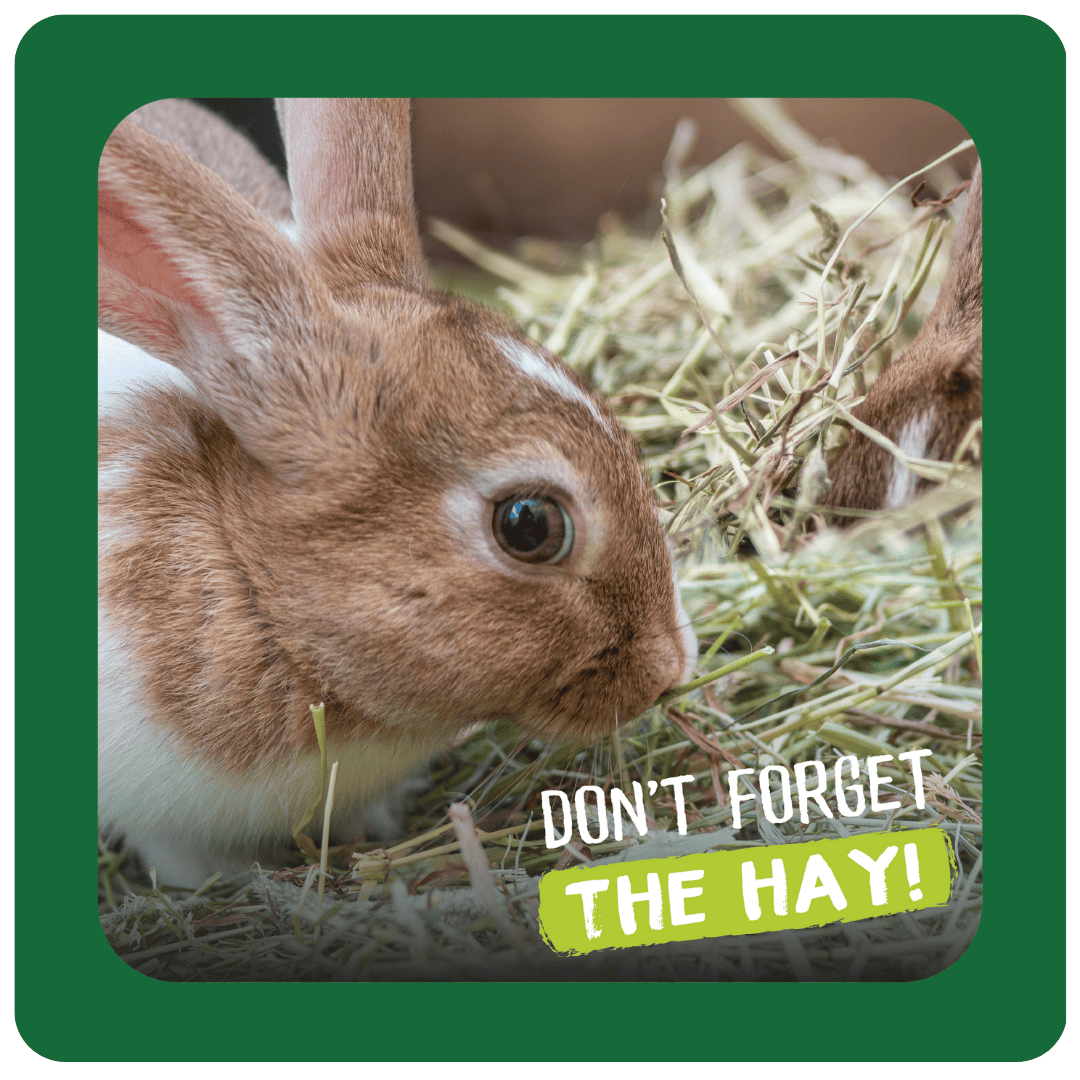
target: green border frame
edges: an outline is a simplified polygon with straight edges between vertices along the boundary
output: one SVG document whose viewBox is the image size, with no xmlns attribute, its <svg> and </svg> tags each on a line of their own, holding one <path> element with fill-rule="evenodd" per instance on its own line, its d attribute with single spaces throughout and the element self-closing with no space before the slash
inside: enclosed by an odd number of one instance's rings
<svg viewBox="0 0 1080 1080">
<path fill-rule="evenodd" d="M 1043 466 L 1022 476 L 1005 451 L 1006 372 L 1028 357 L 1018 377 L 1064 380 L 1065 47 L 1046 25 L 1026 16 L 55 16 L 30 28 L 16 54 L 17 730 L 16 1022 L 25 1041 L 41 1055 L 62 1060 L 333 1060 L 358 1053 L 382 1060 L 475 1057 L 478 1043 L 459 1040 L 462 1015 L 484 1017 L 483 1049 L 493 1061 L 520 1058 L 516 1015 L 555 1028 L 560 1059 L 657 1060 L 768 1056 L 773 1060 L 1026 1060 L 1052 1047 L 1064 1027 L 1064 756 L 1055 756 L 1033 777 L 1035 800 L 1009 802 L 1029 778 L 1014 778 L 1007 725 L 1039 723 L 1050 745 L 1064 744 L 1064 608 L 1009 581 L 1007 552 L 1028 533 L 994 528 L 1009 493 L 1026 489 L 1049 520 L 1034 532 L 1040 560 L 1064 566 L 1064 395 L 1038 422 Z M 627 984 L 517 984 L 510 1013 L 501 984 L 169 984 L 144 978 L 119 962 L 101 934 L 85 883 L 93 880 L 94 638 L 94 469 L 96 374 L 93 327 L 93 189 L 99 150 L 118 119 L 147 100 L 176 95 L 239 97 L 277 95 L 550 96 L 814 96 L 919 97 L 946 108 L 972 133 L 986 166 L 987 491 L 986 573 L 1003 627 L 1039 626 L 1040 665 L 1063 675 L 1047 685 L 1038 709 L 995 665 L 993 639 L 986 645 L 990 747 L 986 753 L 988 897 L 981 932 L 960 962 L 930 980 L 906 984 L 664 984 L 661 993 Z M 728 1016 L 812 1007 L 810 1024 L 770 1026 L 767 1040 L 725 1037 Z M 663 1024 L 640 1023 L 627 1038 L 625 1017 L 652 1015 L 651 1001 L 668 1016 L 713 1018 L 709 1042 L 673 1040 Z M 58 846 L 68 855 L 73 897 L 54 871 L 44 881 L 33 853 Z M 1033 801 L 1060 832 L 1031 832 L 1021 808 Z M 868 1001 L 881 1022 L 822 1028 L 828 1016 L 864 1016 Z M 270 1017 L 307 1017 L 296 1029 L 267 1027 Z M 887 1035 L 902 1016 L 909 1035 Z M 1011 424 L 1031 414 L 1012 405 Z"/>
</svg>

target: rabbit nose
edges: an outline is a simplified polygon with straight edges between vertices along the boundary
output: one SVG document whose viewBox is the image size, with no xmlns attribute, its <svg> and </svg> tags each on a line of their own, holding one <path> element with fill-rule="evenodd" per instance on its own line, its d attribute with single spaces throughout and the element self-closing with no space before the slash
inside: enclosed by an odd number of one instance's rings
<svg viewBox="0 0 1080 1080">
<path fill-rule="evenodd" d="M 688 681 L 692 676 L 696 662 L 697 652 L 696 639 L 693 640 L 693 654 L 688 656 L 688 644 L 683 635 L 669 637 L 658 643 L 655 654 L 654 667 L 660 688 L 657 696 L 667 692 Z"/>
</svg>

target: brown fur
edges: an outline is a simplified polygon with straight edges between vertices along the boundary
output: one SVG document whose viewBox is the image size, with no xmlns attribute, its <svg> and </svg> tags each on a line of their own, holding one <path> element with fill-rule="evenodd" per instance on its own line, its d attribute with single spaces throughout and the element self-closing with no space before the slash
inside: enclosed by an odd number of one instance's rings
<svg viewBox="0 0 1080 1080">
<path fill-rule="evenodd" d="M 108 143 L 101 163 L 101 326 L 182 368 L 206 400 L 177 391 L 149 391 L 100 428 L 101 463 L 127 471 L 124 483 L 103 489 L 100 508 L 116 539 L 102 561 L 100 591 L 146 681 L 152 715 L 197 755 L 234 769 L 282 759 L 315 745 L 308 704 L 325 699 L 329 735 L 445 741 L 476 718 L 507 717 L 537 731 L 595 734 L 629 720 L 680 678 L 684 666 L 669 557 L 634 443 L 597 398 L 610 433 L 580 404 L 515 371 L 491 340 L 493 334 L 525 342 L 518 331 L 486 310 L 429 290 L 422 275 L 407 166 L 408 122 L 403 103 L 301 102 L 283 110 L 292 164 L 307 140 L 329 148 L 330 174 L 297 168 L 304 250 L 295 248 L 214 173 L 136 126 L 122 123 Z M 445 491 L 522 447 L 565 458 L 609 523 L 606 538 L 584 536 L 565 564 L 494 570 L 476 563 L 441 510 Z M 342 170 L 355 181 L 343 194 L 331 182 Z"/>
<path fill-rule="evenodd" d="M 967 208 L 953 243 L 947 275 L 936 304 L 910 348 L 879 377 L 854 415 L 898 444 L 906 426 L 928 415 L 932 417 L 923 457 L 951 462 L 973 422 L 982 416 L 982 185 L 981 168 L 977 168 L 970 190 Z M 833 486 L 826 503 L 857 509 L 882 509 L 896 458 L 854 429 L 830 470 Z M 967 457 L 978 461 L 982 445 L 977 441 Z M 930 483 L 921 479 L 917 491 Z"/>
</svg>

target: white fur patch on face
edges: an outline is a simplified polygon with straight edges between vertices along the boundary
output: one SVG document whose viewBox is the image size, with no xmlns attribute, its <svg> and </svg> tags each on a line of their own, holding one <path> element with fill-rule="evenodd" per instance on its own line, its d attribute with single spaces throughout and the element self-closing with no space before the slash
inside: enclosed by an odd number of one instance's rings
<svg viewBox="0 0 1080 1080">
<path fill-rule="evenodd" d="M 526 376 L 549 387 L 566 399 L 583 405 L 588 409 L 609 437 L 613 437 L 610 427 L 594 401 L 575 384 L 563 370 L 551 364 L 543 354 L 510 337 L 490 335 L 508 360 Z"/>
<path fill-rule="evenodd" d="M 901 432 L 897 445 L 906 456 L 912 458 L 921 458 L 925 456 L 934 420 L 934 410 L 930 409 L 923 414 L 907 422 Z M 914 496 L 917 480 L 915 474 L 898 460 L 894 460 L 885 502 L 885 508 L 898 508 L 907 504 Z"/>
</svg>

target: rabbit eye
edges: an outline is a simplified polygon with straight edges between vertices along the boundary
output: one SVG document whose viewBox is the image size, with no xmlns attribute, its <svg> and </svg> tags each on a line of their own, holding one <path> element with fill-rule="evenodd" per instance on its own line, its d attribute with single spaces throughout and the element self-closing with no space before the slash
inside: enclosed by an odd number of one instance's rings
<svg viewBox="0 0 1080 1080">
<path fill-rule="evenodd" d="M 557 563 L 569 553 L 573 542 L 574 531 L 571 517 L 560 504 L 549 498 L 541 496 L 512 496 L 496 505 L 493 521 L 493 531 L 499 546 L 510 556 L 522 562 L 549 564 Z"/>
</svg>

